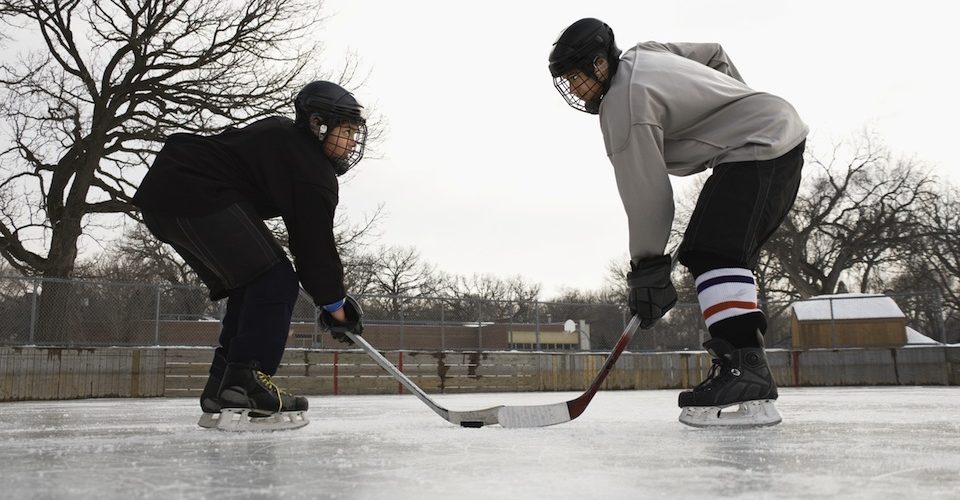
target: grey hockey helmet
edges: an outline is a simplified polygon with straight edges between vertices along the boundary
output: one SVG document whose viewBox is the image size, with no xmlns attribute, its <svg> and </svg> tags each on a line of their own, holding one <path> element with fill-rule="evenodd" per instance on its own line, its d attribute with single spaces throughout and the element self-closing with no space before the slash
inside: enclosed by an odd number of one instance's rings
<svg viewBox="0 0 960 500">
<path fill-rule="evenodd" d="M 352 134 L 349 150 L 330 158 L 338 175 L 343 175 L 363 157 L 367 135 L 367 115 L 364 108 L 351 93 L 339 85 L 328 81 L 314 81 L 304 86 L 293 100 L 296 113 L 296 122 L 298 126 L 310 128 L 310 117 L 316 115 L 320 120 L 319 136 L 322 141 L 337 127 L 343 125 L 339 130 Z"/>
<path fill-rule="evenodd" d="M 610 82 L 615 74 L 621 51 L 616 45 L 612 29 L 606 24 L 596 18 L 583 18 L 563 30 L 555 42 L 549 56 L 549 68 L 555 86 L 571 107 L 596 115 L 599 111 L 600 101 L 609 88 Z M 569 78 L 570 74 L 578 70 L 588 77 L 595 78 L 595 62 L 598 57 L 607 59 L 609 72 L 605 82 L 599 82 L 602 87 L 595 97 L 587 101 L 574 92 Z"/>
</svg>

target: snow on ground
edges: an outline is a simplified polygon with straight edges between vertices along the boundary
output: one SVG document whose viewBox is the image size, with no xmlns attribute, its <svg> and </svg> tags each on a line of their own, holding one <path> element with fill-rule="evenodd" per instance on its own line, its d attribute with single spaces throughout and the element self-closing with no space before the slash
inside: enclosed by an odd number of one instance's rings
<svg viewBox="0 0 960 500">
<path fill-rule="evenodd" d="M 779 406 L 785 422 L 772 428 L 744 430 L 698 430 L 677 423 L 676 391 L 600 392 L 582 417 L 566 424 L 541 429 L 459 428 L 438 417 L 413 396 L 310 397 L 312 424 L 296 431 L 240 434 L 197 428 L 198 404 L 191 398 L 0 403 L 0 490 L 3 498 L 243 498 L 484 499 L 771 498 L 958 498 L 960 477 L 960 387 L 891 387 L 887 388 L 782 388 Z M 513 393 L 435 396 L 439 403 L 455 410 L 477 409 L 500 404 L 541 404 L 573 399 L 575 393 Z"/>
</svg>

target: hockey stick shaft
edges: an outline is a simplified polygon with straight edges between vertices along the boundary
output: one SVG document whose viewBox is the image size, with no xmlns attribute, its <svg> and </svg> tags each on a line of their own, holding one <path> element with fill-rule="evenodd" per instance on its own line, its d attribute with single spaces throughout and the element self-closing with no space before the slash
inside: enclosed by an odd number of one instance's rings
<svg viewBox="0 0 960 500">
<path fill-rule="evenodd" d="M 498 412 L 501 407 L 495 407 L 470 411 L 457 411 L 449 410 L 437 404 L 418 386 L 404 374 L 361 336 L 349 332 L 345 332 L 349 339 L 358 345 L 386 371 L 432 410 L 447 421 L 466 427 L 479 427 L 498 423 Z"/>
<path fill-rule="evenodd" d="M 359 345 L 361 349 L 408 390 L 415 395 L 443 418 L 447 418 L 448 410 L 441 407 L 434 402 L 411 380 L 407 377 L 394 365 L 364 339 L 360 335 L 356 335 L 351 332 L 345 332 L 347 336 L 354 344 Z M 300 293 L 309 296 L 301 286 Z"/>
<path fill-rule="evenodd" d="M 635 334 L 640 324 L 640 320 L 638 316 L 633 316 L 623 332 L 614 348 L 608 356 L 601 369 L 595 377 L 588 389 L 579 397 L 567 403 L 571 419 L 575 418 L 580 415 L 584 411 L 607 377 L 612 370 L 620 356 L 629 344 L 632 338 Z"/>
<path fill-rule="evenodd" d="M 360 345 L 361 349 L 396 380 L 442 418 L 452 423 L 467 427 L 479 427 L 498 423 L 497 414 L 499 407 L 495 407 L 470 411 L 451 411 L 434 402 L 428 395 L 360 335 L 356 335 L 351 332 L 345 332 L 346 336 L 356 345 Z M 300 293 L 307 293 L 302 288 Z"/>
<path fill-rule="evenodd" d="M 408 390 L 417 397 L 439 415 L 447 420 L 449 411 L 435 403 L 425 392 L 404 374 L 378 351 L 369 344 L 362 336 L 356 335 L 350 332 L 345 332 L 349 339 L 359 346 L 376 362 Z"/>
</svg>

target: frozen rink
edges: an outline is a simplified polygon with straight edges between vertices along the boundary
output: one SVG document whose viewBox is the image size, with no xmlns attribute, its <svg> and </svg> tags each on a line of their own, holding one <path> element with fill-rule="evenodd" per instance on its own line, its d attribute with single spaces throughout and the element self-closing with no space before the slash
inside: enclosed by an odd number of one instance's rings
<svg viewBox="0 0 960 500">
<path fill-rule="evenodd" d="M 310 425 L 297 431 L 235 434 L 198 428 L 199 407 L 193 399 L 89 400 L 0 404 L 0 498 L 224 498 L 509 499 L 744 498 L 960 498 L 960 388 L 898 387 L 894 388 L 782 388 L 779 406 L 785 422 L 775 427 L 749 430 L 693 429 L 678 423 L 677 391 L 600 392 L 582 417 L 566 424 L 540 429 L 458 428 L 441 419 L 412 395 L 311 397 Z M 441 405 L 460 411 L 502 404 L 540 404 L 568 400 L 578 393 L 507 393 L 433 396 Z"/>
</svg>

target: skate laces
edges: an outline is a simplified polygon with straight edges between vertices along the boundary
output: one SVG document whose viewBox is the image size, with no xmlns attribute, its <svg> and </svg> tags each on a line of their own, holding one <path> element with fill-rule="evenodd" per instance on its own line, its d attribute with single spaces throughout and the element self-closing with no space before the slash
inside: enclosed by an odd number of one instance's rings
<svg viewBox="0 0 960 500">
<path fill-rule="evenodd" d="M 706 379 L 704 380 L 693 389 L 696 391 L 702 389 L 713 383 L 716 378 L 720 375 L 723 367 L 726 363 L 722 359 L 718 358 L 712 358 L 712 364 Z"/>
<path fill-rule="evenodd" d="M 285 392 L 278 386 L 273 382 L 270 376 L 258 370 L 256 371 L 256 375 L 260 382 L 264 385 L 269 389 L 276 391 L 278 402 L 278 407 L 277 412 L 281 412 L 283 407 L 283 403 L 282 396 Z"/>
</svg>

